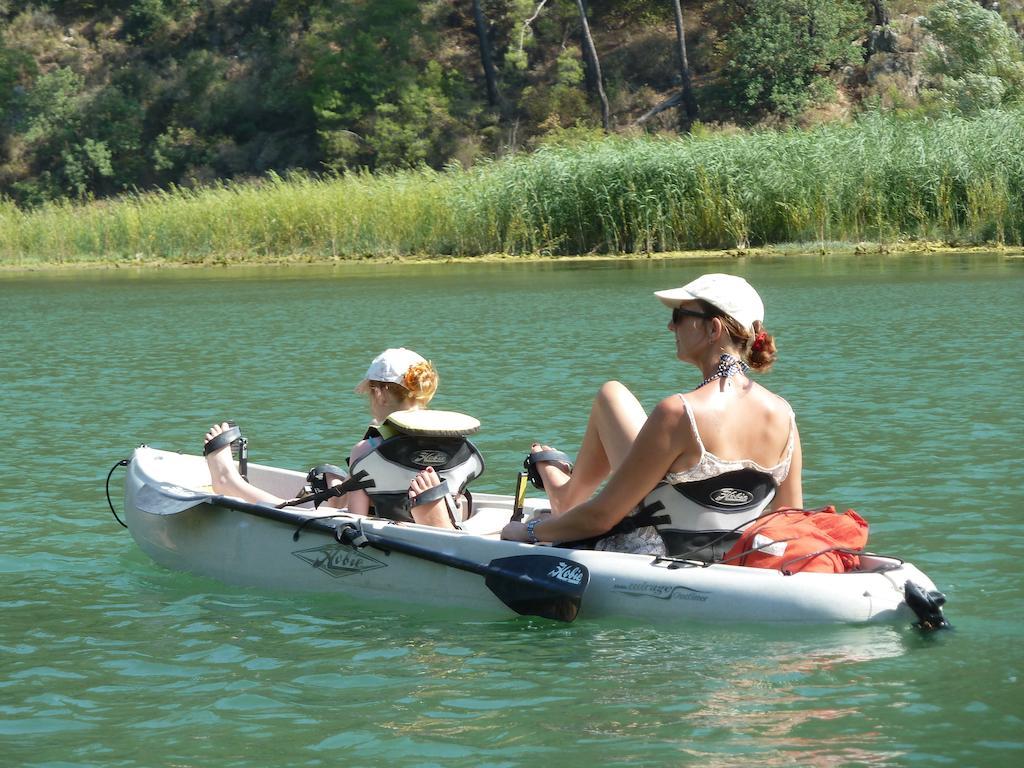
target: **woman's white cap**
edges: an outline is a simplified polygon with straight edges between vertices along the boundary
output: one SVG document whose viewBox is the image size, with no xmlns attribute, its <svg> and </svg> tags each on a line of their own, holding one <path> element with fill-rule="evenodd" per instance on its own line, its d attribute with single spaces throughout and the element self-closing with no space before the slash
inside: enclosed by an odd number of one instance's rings
<svg viewBox="0 0 1024 768">
<path fill-rule="evenodd" d="M 752 333 L 754 321 L 764 322 L 764 304 L 756 291 L 745 279 L 733 275 L 718 273 L 708 273 L 679 288 L 658 291 L 654 294 L 667 306 L 676 307 L 685 301 L 701 299 L 730 316 Z"/>
<path fill-rule="evenodd" d="M 404 386 L 405 376 L 410 367 L 419 363 L 426 362 L 424 358 L 415 352 L 405 348 L 389 348 L 373 359 L 362 381 L 356 388 L 356 392 L 365 392 L 370 381 L 398 383 Z"/>
</svg>

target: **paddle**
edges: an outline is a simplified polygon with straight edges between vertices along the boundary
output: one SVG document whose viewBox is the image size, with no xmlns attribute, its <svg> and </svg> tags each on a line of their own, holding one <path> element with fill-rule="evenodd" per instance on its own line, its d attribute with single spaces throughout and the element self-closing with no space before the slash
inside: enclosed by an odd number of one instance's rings
<svg viewBox="0 0 1024 768">
<path fill-rule="evenodd" d="M 485 564 L 446 554 L 429 548 L 395 539 L 350 523 L 339 525 L 328 516 L 314 516 L 301 522 L 300 528 L 329 533 L 340 542 L 352 546 L 368 545 L 385 552 L 396 551 L 404 554 L 484 576 L 487 587 L 506 605 L 517 613 L 570 622 L 576 618 L 583 595 L 589 582 L 589 572 L 585 566 L 575 561 L 549 555 L 515 555 L 495 559 Z M 205 502 L 264 518 L 291 524 L 297 522 L 294 514 L 270 505 L 244 501 L 233 497 L 199 492 L 167 484 L 156 487 L 142 486 L 136 496 L 136 505 L 144 511 L 154 514 L 174 514 Z M 357 474 L 354 484 L 363 481 Z"/>
<path fill-rule="evenodd" d="M 337 528 L 338 541 L 359 547 L 363 542 L 385 552 L 394 551 L 484 576 L 487 587 L 507 606 L 521 615 L 533 615 L 566 622 L 574 621 L 578 613 L 582 597 L 589 582 L 589 572 L 585 566 L 575 561 L 549 555 L 515 555 L 495 559 L 486 564 L 468 560 L 362 529 L 350 523 Z"/>
</svg>

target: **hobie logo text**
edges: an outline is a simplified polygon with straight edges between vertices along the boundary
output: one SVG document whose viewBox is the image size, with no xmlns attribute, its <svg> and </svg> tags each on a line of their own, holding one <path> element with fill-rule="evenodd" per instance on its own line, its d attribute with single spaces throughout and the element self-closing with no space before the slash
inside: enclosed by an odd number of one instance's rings
<svg viewBox="0 0 1024 768">
<path fill-rule="evenodd" d="M 412 454 L 408 459 L 413 463 L 419 466 L 438 466 L 446 464 L 450 459 L 449 455 L 439 450 L 428 450 L 424 449 Z"/>
<path fill-rule="evenodd" d="M 564 562 L 560 562 L 548 575 L 558 580 L 576 585 L 581 584 L 583 577 L 583 570 L 577 565 Z"/>
<path fill-rule="evenodd" d="M 733 488 L 723 488 L 714 492 L 711 496 L 711 500 L 716 503 L 728 506 L 738 506 L 747 504 L 752 501 L 753 495 L 746 491 Z"/>
</svg>

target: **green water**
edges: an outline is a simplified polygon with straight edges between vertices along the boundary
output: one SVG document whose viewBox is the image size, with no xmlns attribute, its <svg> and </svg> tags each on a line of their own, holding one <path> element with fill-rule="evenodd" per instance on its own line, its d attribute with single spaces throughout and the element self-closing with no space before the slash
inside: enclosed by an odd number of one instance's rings
<svg viewBox="0 0 1024 768">
<path fill-rule="evenodd" d="M 1012 255 L 943 256 L 511 265 L 461 265 L 8 275 L 0 279 L 3 546 L 0 555 L 0 766 L 676 766 L 1018 765 L 1024 756 L 1021 476 L 1024 260 Z M 871 522 L 871 547 L 915 562 L 947 593 L 954 632 L 924 637 L 906 627 L 649 626 L 633 623 L 555 625 L 538 620 L 481 621 L 459 613 L 403 612 L 348 600 L 250 592 L 159 568 L 144 556 L 107 510 L 102 483 L 109 468 L 139 443 L 195 451 L 209 422 L 230 416 L 246 427 L 254 460 L 300 468 L 342 457 L 367 420 L 362 401 L 352 390 L 372 356 L 385 346 L 409 345 L 433 359 L 443 376 L 436 407 L 471 412 L 485 423 L 477 441 L 489 465 L 476 489 L 509 493 L 523 454 L 536 437 L 574 451 L 592 392 L 607 377 L 623 379 L 647 403 L 697 384 L 697 372 L 674 362 L 666 311 L 649 294 L 714 269 L 745 274 L 763 293 L 782 357 L 765 382 L 786 396 L 797 410 L 804 442 L 806 501 L 855 508 Z M 113 485 L 118 508 L 122 471 Z"/>
</svg>

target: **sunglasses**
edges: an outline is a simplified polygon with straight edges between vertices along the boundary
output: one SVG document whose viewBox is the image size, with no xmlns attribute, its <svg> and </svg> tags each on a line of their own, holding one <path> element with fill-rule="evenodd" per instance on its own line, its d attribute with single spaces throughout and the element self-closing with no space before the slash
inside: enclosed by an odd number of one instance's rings
<svg viewBox="0 0 1024 768">
<path fill-rule="evenodd" d="M 712 319 L 714 316 L 707 313 L 694 310 L 687 309 L 680 307 L 676 307 L 672 309 L 672 324 L 677 325 L 686 317 L 694 317 L 702 319 Z"/>
</svg>

